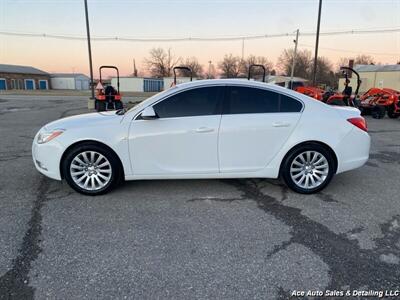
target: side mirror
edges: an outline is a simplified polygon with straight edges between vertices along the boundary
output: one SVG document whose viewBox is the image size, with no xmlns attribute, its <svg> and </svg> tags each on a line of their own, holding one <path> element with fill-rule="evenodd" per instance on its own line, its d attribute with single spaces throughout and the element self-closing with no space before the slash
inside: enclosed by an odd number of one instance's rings
<svg viewBox="0 0 400 300">
<path fill-rule="evenodd" d="M 152 106 L 149 106 L 142 111 L 141 115 L 142 119 L 146 120 L 150 120 L 157 119 L 158 117 L 154 110 Z"/>
</svg>

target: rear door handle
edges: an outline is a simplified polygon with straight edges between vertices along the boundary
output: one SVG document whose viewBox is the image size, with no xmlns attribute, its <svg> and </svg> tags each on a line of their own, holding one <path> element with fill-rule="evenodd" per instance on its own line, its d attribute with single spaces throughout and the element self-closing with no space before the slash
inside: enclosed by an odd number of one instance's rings
<svg viewBox="0 0 400 300">
<path fill-rule="evenodd" d="M 291 124 L 290 123 L 282 122 L 276 122 L 271 125 L 274 127 L 289 127 Z"/>
<path fill-rule="evenodd" d="M 194 130 L 196 131 L 194 132 L 198 133 L 202 133 L 213 132 L 214 130 L 213 128 L 205 127 L 200 127 Z"/>
</svg>

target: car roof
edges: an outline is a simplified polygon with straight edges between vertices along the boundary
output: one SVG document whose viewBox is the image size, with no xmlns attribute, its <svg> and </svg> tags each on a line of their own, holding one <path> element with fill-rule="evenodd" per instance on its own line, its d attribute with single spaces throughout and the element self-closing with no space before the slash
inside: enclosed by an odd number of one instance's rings
<svg viewBox="0 0 400 300">
<path fill-rule="evenodd" d="M 300 96 L 301 94 L 287 88 L 285 88 L 275 84 L 268 83 L 252 80 L 248 80 L 245 78 L 239 78 L 235 79 L 210 79 L 198 80 L 177 84 L 176 86 L 169 89 L 172 93 L 179 90 L 189 89 L 193 87 L 197 87 L 219 85 L 233 85 L 258 88 L 266 89 L 280 93 L 287 94 L 299 98 L 304 98 Z"/>
<path fill-rule="evenodd" d="M 130 112 L 135 112 L 164 98 L 181 91 L 187 90 L 192 88 L 201 87 L 221 85 L 232 85 L 265 89 L 290 96 L 300 100 L 304 103 L 308 103 L 308 105 L 327 105 L 310 97 L 289 89 L 273 84 L 251 80 L 248 80 L 244 78 L 239 78 L 237 79 L 211 79 L 197 80 L 178 84 L 145 100 L 133 108 Z"/>
</svg>

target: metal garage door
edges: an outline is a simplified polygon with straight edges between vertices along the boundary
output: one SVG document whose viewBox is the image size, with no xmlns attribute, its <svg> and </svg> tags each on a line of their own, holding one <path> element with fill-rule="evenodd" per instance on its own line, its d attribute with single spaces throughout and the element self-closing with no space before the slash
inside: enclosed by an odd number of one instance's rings
<svg viewBox="0 0 400 300">
<path fill-rule="evenodd" d="M 6 90 L 6 80 L 4 79 L 0 79 L 0 90 Z"/>
<path fill-rule="evenodd" d="M 47 80 L 40 80 L 39 83 L 39 89 L 43 90 L 47 90 L 48 88 L 48 84 Z"/>
<path fill-rule="evenodd" d="M 76 79 L 75 82 L 75 89 L 78 90 L 82 90 L 82 81 L 78 79 Z"/>
<path fill-rule="evenodd" d="M 25 89 L 29 90 L 33 90 L 34 88 L 34 80 L 30 79 L 26 79 L 25 82 Z"/>
</svg>

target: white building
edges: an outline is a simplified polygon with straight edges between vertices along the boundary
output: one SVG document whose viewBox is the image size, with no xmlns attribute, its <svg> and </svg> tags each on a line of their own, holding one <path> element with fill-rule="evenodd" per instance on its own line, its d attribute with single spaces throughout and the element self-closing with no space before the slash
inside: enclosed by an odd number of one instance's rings
<svg viewBox="0 0 400 300">
<path fill-rule="evenodd" d="M 120 77 L 119 82 L 120 80 L 120 91 L 123 92 L 143 92 L 144 90 L 144 78 L 140 77 Z M 111 81 L 111 85 L 115 88 L 117 88 L 117 78 L 112 76 Z"/>
<path fill-rule="evenodd" d="M 88 90 L 90 86 L 90 78 L 87 76 L 83 74 L 77 73 L 76 74 L 72 73 L 55 73 L 50 75 L 50 77 L 52 89 L 56 89 L 77 90 Z"/>
<path fill-rule="evenodd" d="M 165 77 L 163 78 L 164 84 L 164 89 L 167 89 L 171 87 L 174 81 L 174 77 Z M 190 81 L 190 77 L 177 77 L 176 82 L 177 80 L 177 84 L 188 82 Z M 194 77 L 193 80 L 196 80 Z"/>
<path fill-rule="evenodd" d="M 120 77 L 120 91 L 123 92 L 159 92 L 163 90 L 165 85 L 163 79 L 152 78 L 134 77 Z M 115 88 L 117 88 L 117 78 L 112 76 L 111 81 L 111 85 Z"/>
<path fill-rule="evenodd" d="M 360 93 L 363 93 L 373 87 L 382 88 L 389 88 L 400 91 L 400 64 L 395 65 L 356 65 L 354 68 L 359 74 L 362 82 L 360 88 Z M 350 80 L 350 84 L 353 88 L 353 92 L 355 90 L 357 77 L 353 74 Z M 340 78 L 338 83 L 339 87 L 339 90 L 343 89 L 344 83 L 345 78 Z"/>
</svg>

